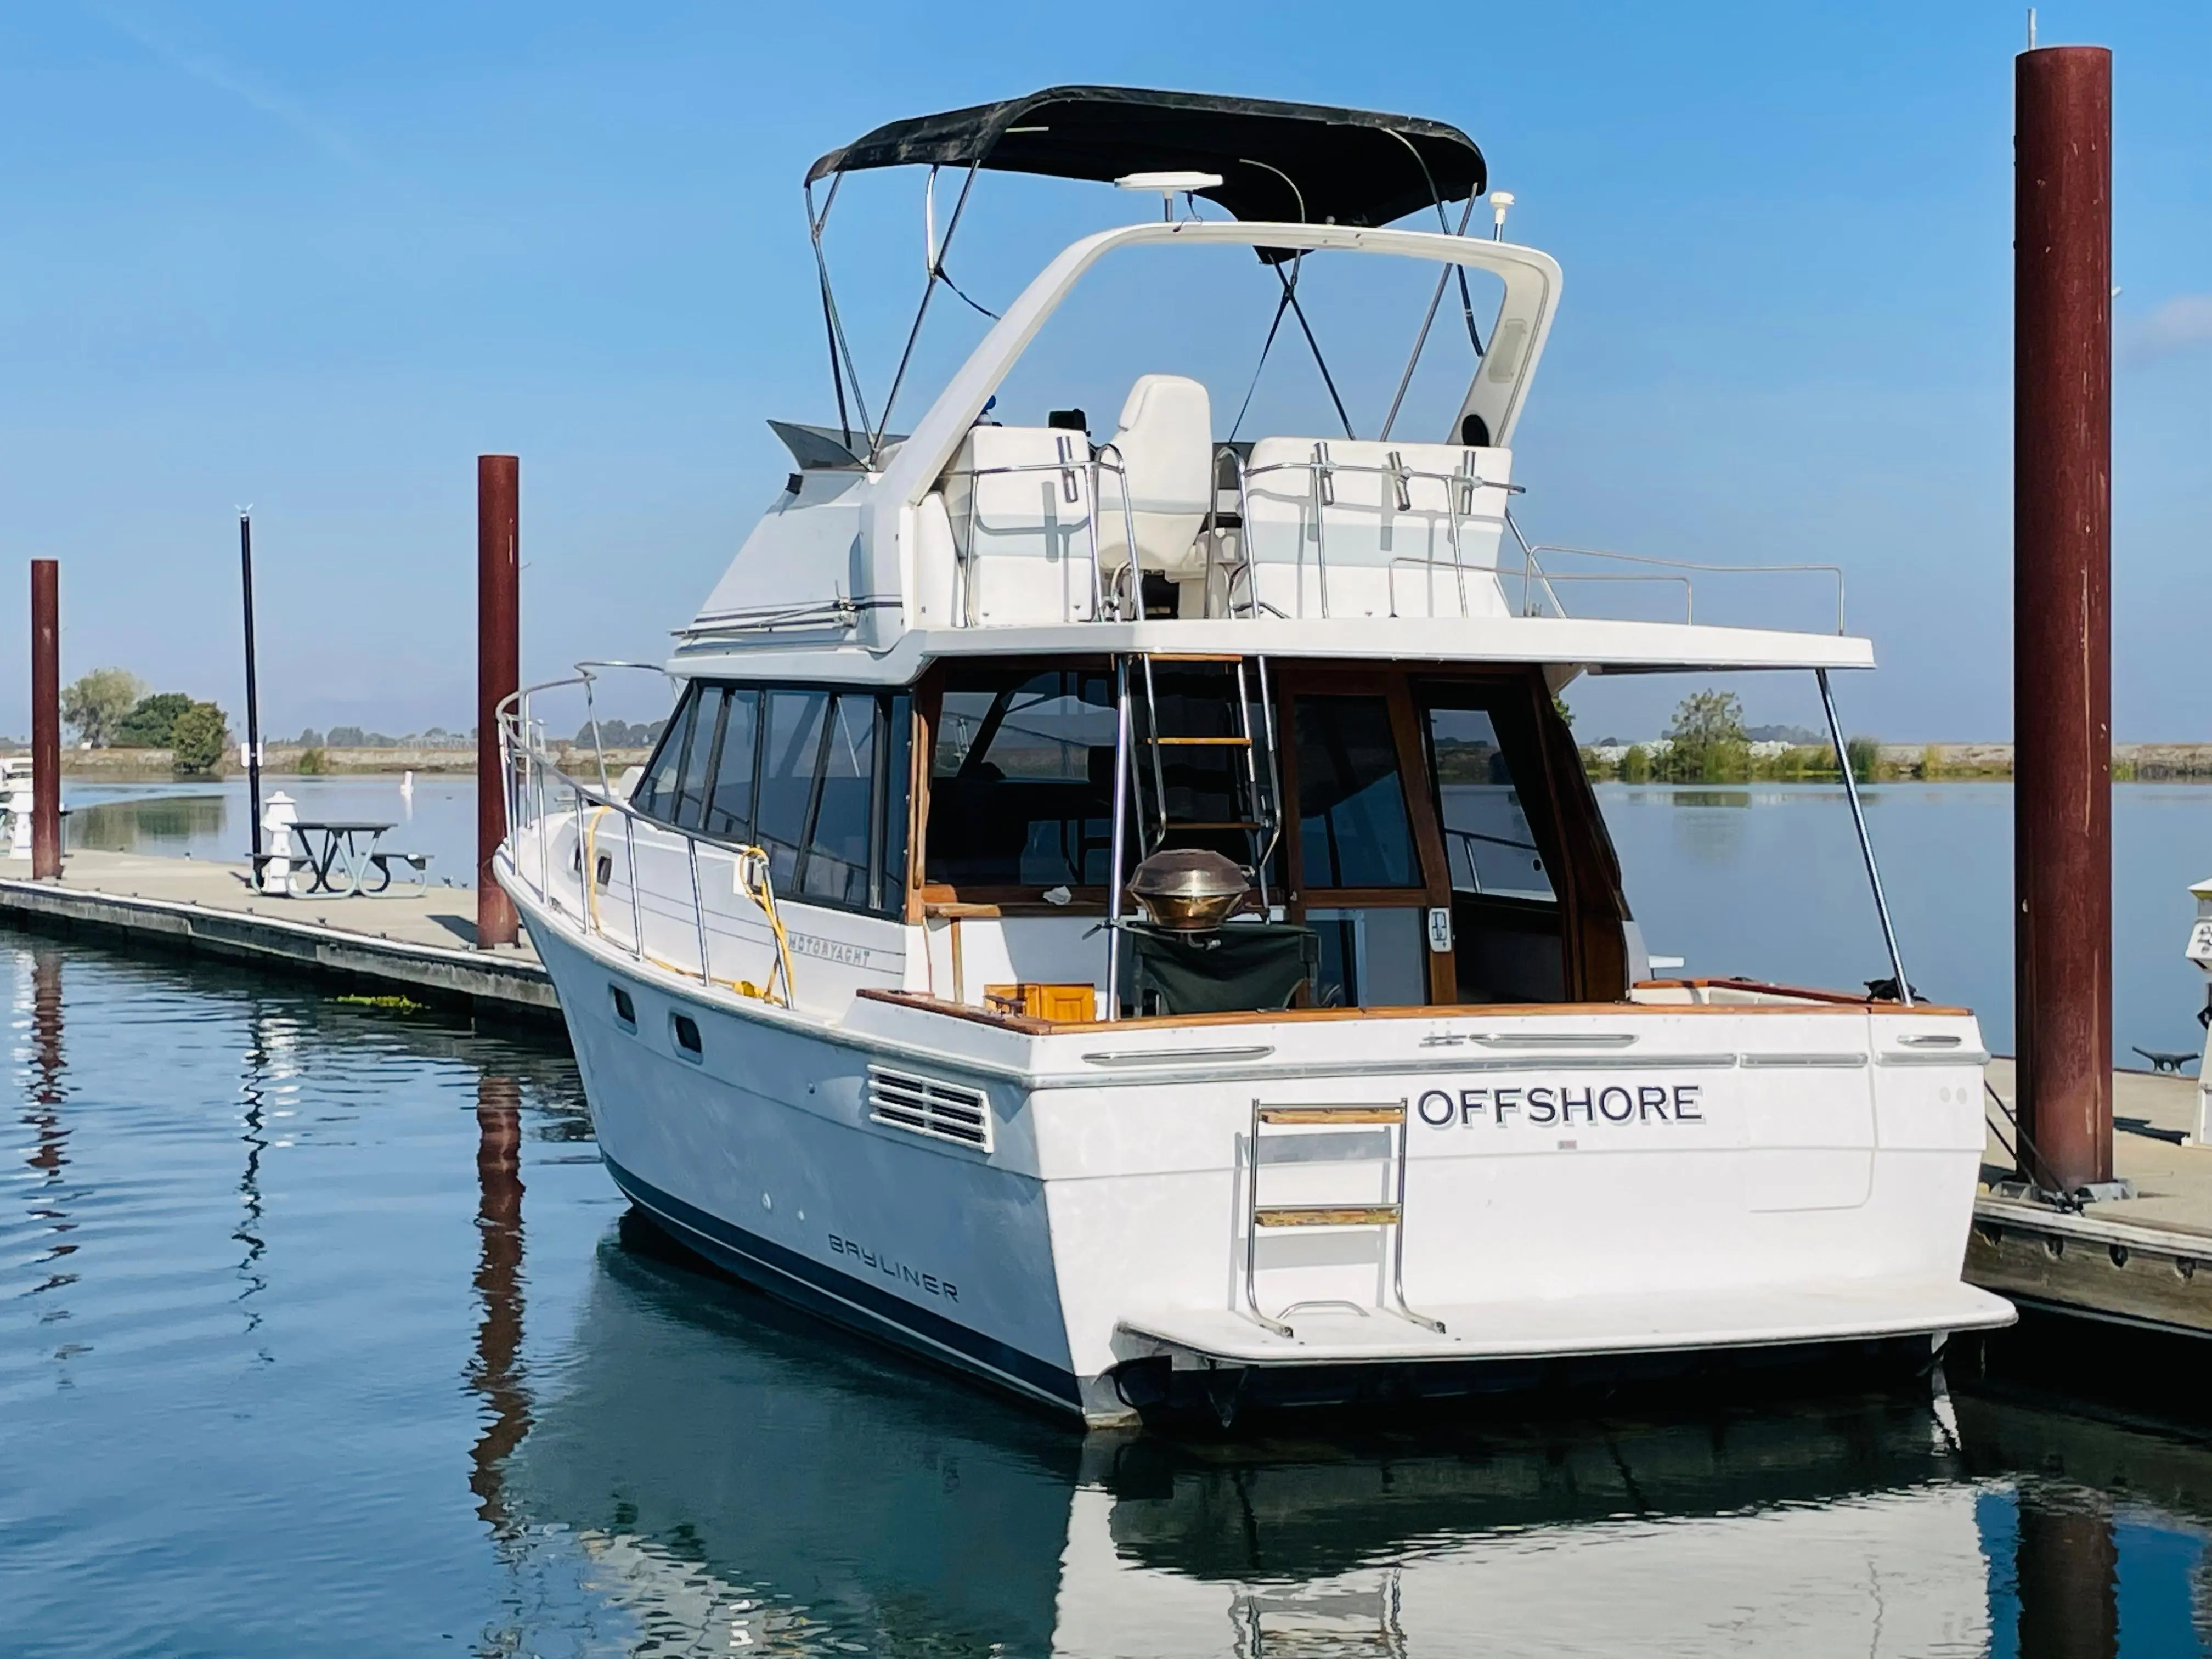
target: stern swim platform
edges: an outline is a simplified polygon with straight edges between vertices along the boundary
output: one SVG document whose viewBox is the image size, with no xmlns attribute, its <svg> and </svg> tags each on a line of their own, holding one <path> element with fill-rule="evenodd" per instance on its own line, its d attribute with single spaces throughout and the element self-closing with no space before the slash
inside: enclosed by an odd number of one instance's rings
<svg viewBox="0 0 2212 1659">
<path fill-rule="evenodd" d="M 1366 1318 L 1347 1308 L 1304 1313 L 1291 1336 L 1269 1330 L 1231 1310 L 1170 1310 L 1127 1315 L 1118 1322 L 1115 1349 L 1126 1361 L 1165 1356 L 1177 1370 L 1250 1366 L 1277 1368 L 1410 1362 L 1454 1363 L 1558 1358 L 1811 1345 L 1901 1336 L 1927 1336 L 2009 1325 L 2016 1316 L 2009 1302 L 1962 1283 L 1907 1279 L 1851 1280 L 1726 1291 L 1684 1291 L 1662 1297 L 1603 1295 L 1435 1305 L 1424 1309 L 1445 1328 L 1437 1333 L 1379 1310 Z"/>
</svg>

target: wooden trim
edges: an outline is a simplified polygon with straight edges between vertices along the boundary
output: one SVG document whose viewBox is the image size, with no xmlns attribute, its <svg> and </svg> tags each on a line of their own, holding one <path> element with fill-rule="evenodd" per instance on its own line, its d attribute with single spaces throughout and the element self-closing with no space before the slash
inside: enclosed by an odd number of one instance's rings
<svg viewBox="0 0 2212 1659">
<path fill-rule="evenodd" d="M 988 906 L 1010 915 L 1104 915 L 1108 890 L 1103 887 L 1070 888 L 1071 898 L 1066 904 L 1054 904 L 1042 896 L 1046 889 L 1034 886 L 988 885 L 961 885 L 931 881 L 918 888 L 919 902 L 924 908 L 953 902 Z"/>
<path fill-rule="evenodd" d="M 942 710 L 943 676 L 934 666 L 922 676 L 911 692 L 913 731 L 910 761 L 909 811 L 907 838 L 908 870 L 903 920 L 911 927 L 924 921 L 924 888 L 931 781 L 936 729 Z"/>
<path fill-rule="evenodd" d="M 1406 1109 L 1403 1102 L 1385 1106 L 1349 1104 L 1261 1106 L 1257 1109 L 1258 1121 L 1264 1124 L 1399 1125 L 1406 1121 Z"/>
<path fill-rule="evenodd" d="M 1419 886 L 1376 888 L 1314 889 L 1304 895 L 1306 908 L 1322 909 L 1419 908 L 1428 903 L 1426 889 Z"/>
<path fill-rule="evenodd" d="M 998 1012 L 979 1006 L 952 1001 L 927 994 L 864 988 L 854 992 L 855 999 L 884 1002 L 966 1021 L 1031 1035 L 1051 1035 L 1058 1032 L 1112 1029 L 1133 1024 L 1132 1021 L 1115 1022 L 1112 1028 L 1104 1022 L 1058 1024 L 1028 1016 Z"/>
<path fill-rule="evenodd" d="M 1863 994 L 1780 984 L 1739 977 L 1694 977 L 1638 981 L 1639 988 L 1705 988 L 1751 991 L 1808 999 L 1881 1012 L 1939 1012 L 1955 1015 L 1971 1014 L 1967 1008 L 1917 1002 L 1910 1006 Z"/>
<path fill-rule="evenodd" d="M 1456 1005 L 1446 1009 L 1430 1006 L 1379 1008 L 1301 1008 L 1244 1012 L 1136 1017 L 1113 1022 L 1050 1022 L 945 1000 L 920 993 L 863 988 L 854 992 L 855 998 L 912 1007 L 1035 1036 L 1120 1034 L 1140 1035 L 1169 1030 L 1369 1019 L 1392 1020 L 1486 1018 L 1518 1019 L 1538 1016 L 1601 1014 L 1607 1019 L 1686 1015 L 1696 1017 L 1760 1015 L 1864 1015 L 1871 1012 L 1919 1017 L 1967 1017 L 1970 1009 L 1929 1005 L 1871 1005 L 1837 993 L 1791 992 L 1784 994 L 1820 998 L 1816 1005 L 1588 1003 Z M 1711 981 L 1733 988 L 1781 991 L 1747 981 Z"/>
</svg>

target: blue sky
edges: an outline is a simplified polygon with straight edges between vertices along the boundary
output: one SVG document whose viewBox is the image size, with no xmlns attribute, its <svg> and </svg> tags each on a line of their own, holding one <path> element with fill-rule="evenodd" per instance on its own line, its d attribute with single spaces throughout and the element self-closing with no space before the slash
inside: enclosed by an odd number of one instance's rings
<svg viewBox="0 0 2212 1659">
<path fill-rule="evenodd" d="M 234 506 L 255 505 L 267 726 L 466 725 L 472 689 L 473 456 L 507 449 L 523 457 L 526 672 L 550 676 L 580 656 L 655 657 L 714 582 L 788 466 L 762 420 L 832 414 L 798 185 L 811 159 L 884 119 L 1079 79 L 1195 88 L 1412 111 L 1464 126 L 1518 200 L 1510 231 L 1562 259 L 1565 300 L 1516 452 L 1525 519 L 1543 538 L 1692 557 L 1831 561 L 1848 567 L 1853 629 L 1874 635 L 1883 668 L 1839 685 L 1850 725 L 1899 740 L 2002 737 L 2009 732 L 2010 82 L 2026 21 L 2018 5 L 1119 8 L 928 7 L 103 3 L 0 9 L 0 732 L 25 728 L 23 561 L 63 560 L 65 675 L 112 662 L 239 709 Z M 2212 470 L 2212 7 L 2045 4 L 2042 40 L 2107 43 L 2117 51 L 2116 725 L 2121 739 L 2212 738 L 2203 644 Z M 1066 234 L 1133 210 L 1108 190 L 986 179 L 951 269 L 987 305 L 1011 293 Z M 880 342 L 902 325 L 919 278 L 919 179 L 886 176 L 832 227 L 856 332 Z M 1690 683 L 1578 688 L 1583 734 L 1648 735 Z M 1741 686 L 1753 720 L 1808 720 L 1807 688 L 1765 679 Z"/>
</svg>

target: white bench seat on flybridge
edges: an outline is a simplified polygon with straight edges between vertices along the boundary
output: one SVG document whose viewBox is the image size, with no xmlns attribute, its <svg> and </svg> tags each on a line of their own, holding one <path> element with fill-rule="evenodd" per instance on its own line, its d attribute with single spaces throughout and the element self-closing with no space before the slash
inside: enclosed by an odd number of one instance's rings
<svg viewBox="0 0 2212 1659">
<path fill-rule="evenodd" d="M 1275 437 L 1256 441 L 1243 470 L 1243 555 L 1249 563 L 1249 603 L 1269 614 L 1288 617 L 1503 617 L 1510 614 L 1496 570 L 1508 501 L 1511 455 L 1504 449 L 1425 443 Z"/>
</svg>

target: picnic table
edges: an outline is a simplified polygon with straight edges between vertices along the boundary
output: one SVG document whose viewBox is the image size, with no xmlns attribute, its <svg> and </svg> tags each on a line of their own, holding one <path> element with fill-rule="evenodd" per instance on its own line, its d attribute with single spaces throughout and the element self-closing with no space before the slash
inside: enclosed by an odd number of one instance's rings
<svg viewBox="0 0 2212 1659">
<path fill-rule="evenodd" d="M 383 891 L 392 883 L 389 865 L 377 855 L 380 838 L 395 826 L 391 822 L 301 820 L 289 825 L 307 850 L 305 858 L 298 861 L 307 879 L 305 886 L 292 885 L 293 895 L 302 896 L 319 892 L 342 897 Z M 373 868 L 382 878 L 373 887 L 364 885 Z"/>
</svg>

